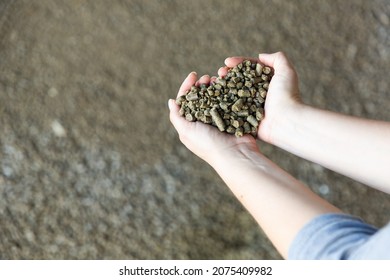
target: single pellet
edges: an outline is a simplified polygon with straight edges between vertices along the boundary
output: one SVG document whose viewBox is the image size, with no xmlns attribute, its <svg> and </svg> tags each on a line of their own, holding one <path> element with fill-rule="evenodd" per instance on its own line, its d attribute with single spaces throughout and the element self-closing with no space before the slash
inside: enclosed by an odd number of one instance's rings
<svg viewBox="0 0 390 280">
<path fill-rule="evenodd" d="M 257 63 L 256 65 L 255 72 L 257 76 L 261 76 L 263 70 L 263 66 L 261 64 Z"/>
<path fill-rule="evenodd" d="M 238 96 L 241 97 L 250 97 L 251 95 L 249 91 L 248 90 L 244 90 L 240 89 L 238 92 Z"/>
<path fill-rule="evenodd" d="M 230 134 L 234 134 L 236 130 L 233 126 L 228 126 L 226 130 L 226 132 Z"/>
<path fill-rule="evenodd" d="M 232 106 L 232 111 L 236 112 L 240 111 L 244 103 L 244 100 L 241 98 L 237 100 Z"/>
<path fill-rule="evenodd" d="M 248 124 L 249 122 L 252 126 L 257 127 L 259 124 L 255 117 L 251 115 L 250 114 L 247 118 Z"/>
<path fill-rule="evenodd" d="M 220 131 L 224 131 L 226 126 L 223 120 L 218 112 L 216 108 L 212 108 L 210 111 L 210 112 L 212 119 L 216 125 L 217 127 Z"/>
<path fill-rule="evenodd" d="M 242 137 L 243 135 L 243 129 L 244 128 L 240 127 L 236 129 L 235 134 L 236 137 Z"/>
<path fill-rule="evenodd" d="M 240 110 L 241 111 L 237 112 L 237 115 L 240 117 L 247 117 L 249 114 L 248 110 Z"/>
<path fill-rule="evenodd" d="M 267 75 L 269 75 L 272 71 L 270 67 L 266 66 L 262 69 L 262 72 Z"/>
<path fill-rule="evenodd" d="M 191 122 L 194 121 L 195 121 L 195 117 L 193 115 L 189 113 L 190 114 L 186 114 L 185 119 L 186 117 L 186 120 Z"/>
</svg>

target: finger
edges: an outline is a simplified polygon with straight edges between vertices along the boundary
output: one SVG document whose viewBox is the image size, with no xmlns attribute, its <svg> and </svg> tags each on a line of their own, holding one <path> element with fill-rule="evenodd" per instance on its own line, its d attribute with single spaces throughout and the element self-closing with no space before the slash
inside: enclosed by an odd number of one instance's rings
<svg viewBox="0 0 390 280">
<path fill-rule="evenodd" d="M 179 89 L 178 93 L 178 97 L 185 94 L 187 90 L 189 90 L 195 83 L 197 79 L 197 73 L 195 72 L 191 72 L 185 79 Z"/>
<path fill-rule="evenodd" d="M 235 66 L 244 61 L 245 60 L 249 60 L 253 62 L 258 62 L 258 59 L 254 58 L 246 57 L 229 57 L 225 59 L 225 65 L 230 68 Z"/>
<path fill-rule="evenodd" d="M 210 79 L 210 83 L 215 83 L 215 80 L 218 78 L 216 76 L 212 76 Z"/>
<path fill-rule="evenodd" d="M 277 71 L 279 70 L 282 71 L 293 69 L 292 65 L 286 56 L 283 52 L 279 52 L 275 53 L 269 54 L 262 53 L 264 54 L 259 54 L 259 61 L 266 65 L 272 67 Z"/>
<path fill-rule="evenodd" d="M 200 122 L 190 122 L 188 121 L 183 117 L 179 115 L 180 106 L 176 104 L 175 100 L 171 99 L 168 102 L 169 110 L 170 108 L 170 113 L 169 117 L 172 124 L 178 133 L 179 137 L 182 142 L 182 143 L 186 145 L 187 139 L 191 139 L 195 137 L 199 137 L 196 132 L 196 127 L 199 126 L 205 126 L 207 125 Z"/>
<path fill-rule="evenodd" d="M 176 130 L 180 133 L 188 123 L 189 122 L 184 119 L 186 118 L 181 117 L 179 113 L 180 108 L 179 107 L 175 102 L 175 100 L 171 99 L 169 99 L 168 102 L 168 106 L 170 111 L 170 115 L 169 115 L 171 123 L 172 123 Z"/>
<path fill-rule="evenodd" d="M 261 53 L 260 55 L 259 53 L 259 61 L 268 66 L 274 67 L 275 62 L 276 58 L 276 54 Z"/>
<path fill-rule="evenodd" d="M 208 75 L 204 75 L 194 84 L 197 86 L 202 85 L 200 84 L 204 84 L 208 85 L 210 82 L 210 76 Z"/>
<path fill-rule="evenodd" d="M 220 67 L 217 73 L 218 73 L 218 76 L 223 77 L 227 75 L 228 71 L 228 67 L 224 66 L 225 67 Z"/>
</svg>

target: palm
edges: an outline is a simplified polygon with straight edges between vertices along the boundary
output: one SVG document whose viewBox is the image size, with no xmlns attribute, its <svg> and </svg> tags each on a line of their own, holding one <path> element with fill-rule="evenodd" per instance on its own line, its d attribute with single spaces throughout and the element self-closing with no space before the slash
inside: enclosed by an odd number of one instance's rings
<svg viewBox="0 0 390 280">
<path fill-rule="evenodd" d="M 194 153 L 201 158 L 207 161 L 215 154 L 226 153 L 230 151 L 236 150 L 245 145 L 249 145 L 252 148 L 256 148 L 256 141 L 253 137 L 248 135 L 238 138 L 233 135 L 222 133 L 215 127 L 199 122 L 189 122 L 179 115 L 179 106 L 175 104 L 171 100 L 170 105 L 171 112 L 170 116 L 171 120 L 179 134 L 181 141 Z M 183 95 L 192 85 L 201 83 L 206 84 L 210 83 L 210 76 L 203 76 L 198 82 L 196 73 L 191 73 L 184 81 L 178 92 L 178 96 Z"/>
<path fill-rule="evenodd" d="M 256 140 L 252 136 L 248 135 L 241 137 L 237 137 L 233 135 L 225 133 L 221 133 L 217 128 L 200 122 L 187 122 L 187 132 L 185 138 L 190 141 L 183 142 L 196 154 L 203 159 L 207 160 L 206 159 L 214 154 L 221 154 L 236 150 L 248 145 L 253 149 L 256 145 Z"/>
</svg>

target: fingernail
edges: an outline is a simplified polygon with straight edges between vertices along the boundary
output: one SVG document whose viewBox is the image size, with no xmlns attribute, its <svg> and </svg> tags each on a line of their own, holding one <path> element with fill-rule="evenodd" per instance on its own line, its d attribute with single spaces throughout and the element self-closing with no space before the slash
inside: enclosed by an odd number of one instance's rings
<svg viewBox="0 0 390 280">
<path fill-rule="evenodd" d="M 169 99 L 168 102 L 168 107 L 170 111 L 171 109 L 171 100 L 173 99 Z"/>
<path fill-rule="evenodd" d="M 192 75 L 191 74 L 197 75 L 197 72 L 193 71 L 188 75 Z"/>
</svg>

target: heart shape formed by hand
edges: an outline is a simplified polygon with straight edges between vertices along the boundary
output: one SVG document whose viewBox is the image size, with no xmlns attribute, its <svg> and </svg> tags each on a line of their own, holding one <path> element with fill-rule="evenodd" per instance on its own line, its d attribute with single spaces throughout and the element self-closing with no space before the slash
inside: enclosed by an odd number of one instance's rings
<svg viewBox="0 0 390 280">
<path fill-rule="evenodd" d="M 246 60 L 232 68 L 229 68 L 226 76 L 217 78 L 214 82 L 209 85 L 192 86 L 184 95 L 180 96 L 176 99 L 176 103 L 181 107 L 179 113 L 189 121 L 198 121 L 215 126 L 222 132 L 233 134 L 237 137 L 241 137 L 245 134 L 250 134 L 256 137 L 259 124 L 264 117 L 264 105 L 269 85 L 273 75 L 273 71 L 270 67 Z"/>
</svg>

